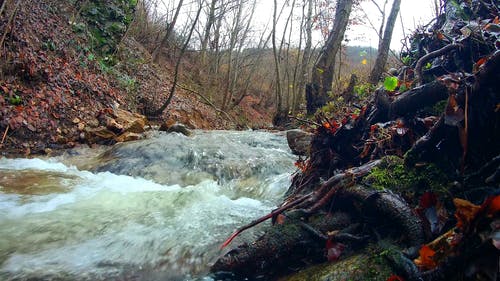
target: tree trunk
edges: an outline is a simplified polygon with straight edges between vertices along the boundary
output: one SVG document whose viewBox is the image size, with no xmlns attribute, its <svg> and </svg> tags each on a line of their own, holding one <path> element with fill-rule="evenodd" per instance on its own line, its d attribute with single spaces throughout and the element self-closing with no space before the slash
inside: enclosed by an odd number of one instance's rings
<svg viewBox="0 0 500 281">
<path fill-rule="evenodd" d="M 233 53 L 237 42 L 237 38 L 240 33 L 240 24 L 244 3 L 240 0 L 237 5 L 238 7 L 237 13 L 232 26 L 230 37 L 230 45 L 228 51 L 227 49 L 228 55 L 228 66 L 226 74 L 226 84 L 225 91 L 221 108 L 225 111 L 231 99 L 232 95 L 231 90 L 233 67 L 235 63 L 233 59 Z"/>
<path fill-rule="evenodd" d="M 183 0 L 180 0 L 176 9 L 175 15 L 174 16 L 172 20 L 168 25 L 168 27 L 166 33 L 161 42 L 157 45 L 152 54 L 152 56 L 153 62 L 157 62 L 159 53 L 162 47 L 166 45 L 173 31 L 175 25 L 181 8 L 183 4 Z"/>
<path fill-rule="evenodd" d="M 342 42 L 352 8 L 353 0 L 339 0 L 337 3 L 333 27 L 329 34 L 327 41 L 319 56 L 318 60 L 314 66 L 312 72 L 312 77 L 310 85 L 306 88 L 307 110 L 307 114 L 312 114 L 319 108 L 326 104 L 328 94 L 331 93 L 335 62 L 335 58 Z"/>
<path fill-rule="evenodd" d="M 212 27 L 215 22 L 215 11 L 217 0 L 212 0 L 210 6 L 207 22 L 206 26 L 205 27 L 203 38 L 201 44 L 200 56 L 202 65 L 205 65 L 206 61 L 206 51 L 208 43 L 210 36 L 210 31 Z"/>
<path fill-rule="evenodd" d="M 369 81 L 372 84 L 376 84 L 378 81 L 384 69 L 387 60 L 391 42 L 393 31 L 395 25 L 396 19 L 400 9 L 401 0 L 394 0 L 387 22 L 384 33 L 382 41 L 380 42 L 377 57 L 373 68 L 370 74 Z"/>
<path fill-rule="evenodd" d="M 276 81 L 276 91 L 275 89 L 276 97 L 276 103 L 277 115 L 279 114 L 282 108 L 282 96 L 281 81 L 280 66 L 278 50 L 276 44 L 276 36 L 277 14 L 277 0 L 274 0 L 273 26 L 272 33 L 273 56 L 274 57 Z"/>
<path fill-rule="evenodd" d="M 161 107 L 156 111 L 152 113 L 152 116 L 158 116 L 162 114 L 168 106 L 170 103 L 174 95 L 176 88 L 179 74 L 180 66 L 183 56 L 189 44 L 189 42 L 192 36 L 192 34 L 195 28 L 197 23 L 203 7 L 202 3 L 201 2 L 196 15 L 196 16 L 191 27 L 188 35 L 183 45 L 180 53 L 176 63 L 174 74 L 174 79 L 167 99 Z"/>
<path fill-rule="evenodd" d="M 305 28 L 306 34 L 306 38 L 305 47 L 303 53 L 301 69 L 301 76 L 299 80 L 299 84 L 298 89 L 299 93 L 305 92 L 305 82 L 308 81 L 309 77 L 307 69 L 310 61 L 311 52 L 312 44 L 312 26 L 313 0 L 307 0 L 307 12 Z M 300 95 L 298 94 L 294 102 L 297 107 L 300 102 Z M 298 110 L 298 108 L 295 109 Z"/>
</svg>

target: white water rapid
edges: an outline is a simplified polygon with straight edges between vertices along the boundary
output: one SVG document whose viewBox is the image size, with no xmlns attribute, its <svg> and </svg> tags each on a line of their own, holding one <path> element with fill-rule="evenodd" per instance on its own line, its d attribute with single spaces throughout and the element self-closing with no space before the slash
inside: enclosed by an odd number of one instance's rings
<svg viewBox="0 0 500 281">
<path fill-rule="evenodd" d="M 288 149 L 284 135 L 265 132 L 196 131 L 192 138 L 177 134 L 154 133 L 145 140 L 121 144 L 106 148 L 72 150 L 62 156 L 50 158 L 18 159 L 0 158 L 0 280 L 212 280 L 206 274 L 210 264 L 220 255 L 219 246 L 235 229 L 272 210 L 288 188 L 295 158 Z M 244 233 L 234 241 L 234 245 L 253 239 L 259 233 L 259 227 Z"/>
</svg>

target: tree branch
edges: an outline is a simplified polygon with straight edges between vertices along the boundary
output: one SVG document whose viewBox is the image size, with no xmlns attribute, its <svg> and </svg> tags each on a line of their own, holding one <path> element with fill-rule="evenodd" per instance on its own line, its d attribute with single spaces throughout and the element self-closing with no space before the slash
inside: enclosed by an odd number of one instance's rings
<svg viewBox="0 0 500 281">
<path fill-rule="evenodd" d="M 455 44 L 450 44 L 442 48 L 435 51 L 429 53 L 420 58 L 417 62 L 415 68 L 415 81 L 419 86 L 422 81 L 422 68 L 424 63 L 431 59 L 442 55 L 451 50 L 458 48 L 462 48 L 463 46 L 462 44 L 454 43 Z"/>
</svg>

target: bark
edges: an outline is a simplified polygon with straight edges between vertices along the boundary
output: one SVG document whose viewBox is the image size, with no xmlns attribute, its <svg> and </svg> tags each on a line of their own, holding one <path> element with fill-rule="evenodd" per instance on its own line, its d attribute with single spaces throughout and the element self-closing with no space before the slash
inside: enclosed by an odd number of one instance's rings
<svg viewBox="0 0 500 281">
<path fill-rule="evenodd" d="M 278 50 L 276 44 L 276 37 L 277 15 L 277 0 L 274 0 L 273 24 L 272 36 L 273 54 L 273 55 L 275 66 L 275 73 L 276 87 L 275 91 L 276 97 L 276 108 L 277 112 L 276 115 L 277 115 L 281 112 L 282 108 L 282 92 L 281 83 L 280 64 Z"/>
<path fill-rule="evenodd" d="M 445 85 L 438 81 L 435 81 L 410 90 L 402 94 L 392 101 L 382 88 L 378 91 L 375 103 L 376 103 L 371 115 L 368 119 L 368 124 L 374 124 L 378 122 L 385 122 L 394 118 L 412 114 L 421 109 L 427 106 L 432 106 L 437 102 L 448 98 L 448 90 Z"/>
<path fill-rule="evenodd" d="M 181 62 L 184 54 L 187 49 L 190 40 L 193 32 L 197 23 L 202 10 L 202 5 L 201 3 L 198 9 L 197 13 L 185 42 L 182 48 L 176 63 L 174 74 L 174 79 L 167 99 L 160 108 L 156 111 L 152 113 L 152 116 L 158 116 L 162 114 L 166 109 L 170 103 L 175 93 L 176 87 L 178 82 L 180 67 Z"/>
<path fill-rule="evenodd" d="M 164 36 L 162 40 L 154 50 L 152 54 L 152 56 L 153 62 L 157 62 L 158 60 L 159 53 L 162 47 L 166 45 L 167 45 L 169 39 L 173 31 L 181 9 L 183 4 L 183 0 L 180 0 L 176 9 L 176 11 L 174 16 L 172 20 L 168 25 L 165 36 Z"/>
<path fill-rule="evenodd" d="M 308 104 L 307 109 L 307 114 L 312 114 L 319 108 L 325 104 L 329 93 L 331 93 L 336 55 L 341 45 L 352 8 L 353 2 L 352 0 L 338 0 L 336 7 L 335 18 L 333 27 L 329 35 L 326 43 L 320 54 L 317 62 L 313 68 L 311 82 L 309 88 L 309 93 L 306 89 L 307 100 Z"/>
<path fill-rule="evenodd" d="M 202 65 L 205 65 L 206 61 L 206 52 L 208 43 L 210 36 L 210 31 L 212 27 L 215 22 L 215 11 L 217 0 L 212 0 L 210 5 L 208 17 L 206 26 L 205 26 L 203 38 L 201 43 L 201 47 L 200 54 Z"/>
<path fill-rule="evenodd" d="M 237 38 L 239 34 L 240 21 L 242 14 L 243 9 L 243 5 L 242 1 L 238 1 L 238 10 L 231 30 L 230 41 L 230 45 L 228 51 L 228 68 L 226 74 L 227 84 L 226 82 L 226 87 L 221 108 L 225 110 L 230 101 L 232 93 L 231 92 L 231 85 L 233 69 L 234 64 L 233 59 L 234 48 L 235 48 L 237 42 Z"/>
<path fill-rule="evenodd" d="M 307 13 L 305 26 L 306 36 L 306 40 L 302 58 L 302 61 L 300 73 L 301 77 L 299 78 L 298 93 L 306 92 L 305 83 L 308 79 L 308 71 L 307 69 L 310 61 L 312 42 L 312 19 L 313 5 L 312 0 L 307 0 Z M 294 102 L 295 106 L 298 107 L 300 99 L 300 95 L 298 94 L 295 96 L 296 100 Z M 299 108 L 295 108 L 296 111 Z"/>
<path fill-rule="evenodd" d="M 215 51 L 214 54 L 214 60 L 211 65 L 211 70 L 216 74 L 220 73 L 219 72 L 220 54 L 220 41 L 222 24 L 222 20 L 225 13 L 225 8 L 221 6 L 221 11 L 218 16 L 214 32 L 214 37 L 211 49 Z"/>
<path fill-rule="evenodd" d="M 393 31 L 395 24 L 400 8 L 401 0 L 394 0 L 387 22 L 382 40 L 379 45 L 377 57 L 373 68 L 370 74 L 369 81 L 370 83 L 375 84 L 377 83 L 384 69 L 387 60 L 391 42 Z"/>
</svg>

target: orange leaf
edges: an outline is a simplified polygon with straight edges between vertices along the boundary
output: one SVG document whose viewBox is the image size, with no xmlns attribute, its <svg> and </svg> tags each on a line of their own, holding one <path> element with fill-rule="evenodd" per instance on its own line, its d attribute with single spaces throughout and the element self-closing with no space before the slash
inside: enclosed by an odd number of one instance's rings
<svg viewBox="0 0 500 281">
<path fill-rule="evenodd" d="M 473 66 L 473 72 L 478 72 L 480 67 L 486 62 L 488 61 L 489 57 L 482 57 L 484 58 L 480 58 Z"/>
<path fill-rule="evenodd" d="M 493 21 L 494 24 L 500 24 L 500 21 L 498 16 L 497 15 Z"/>
<path fill-rule="evenodd" d="M 437 32 L 437 38 L 440 40 L 444 40 L 445 38 L 445 37 L 442 32 Z"/>
<path fill-rule="evenodd" d="M 423 245 L 419 251 L 419 257 L 416 259 L 414 261 L 416 265 L 424 269 L 431 269 L 436 268 L 437 264 L 433 259 L 434 256 L 436 252 L 428 246 L 427 245 Z"/>
<path fill-rule="evenodd" d="M 494 215 L 498 212 L 500 211 L 500 195 L 495 195 L 497 196 L 490 198 L 492 199 L 486 200 L 489 201 L 488 208 L 488 215 Z"/>
<path fill-rule="evenodd" d="M 457 227 L 463 229 L 468 226 L 475 217 L 480 209 L 480 206 L 475 205 L 468 201 L 463 199 L 455 198 L 454 197 L 453 201 L 456 208 L 455 216 L 457 220 Z"/>
<path fill-rule="evenodd" d="M 397 275 L 393 274 L 385 281 L 403 281 L 405 280 L 401 277 Z"/>
<path fill-rule="evenodd" d="M 485 63 L 488 59 L 488 57 L 484 57 L 482 58 L 481 58 L 476 62 L 476 66 L 479 67 Z"/>
</svg>

